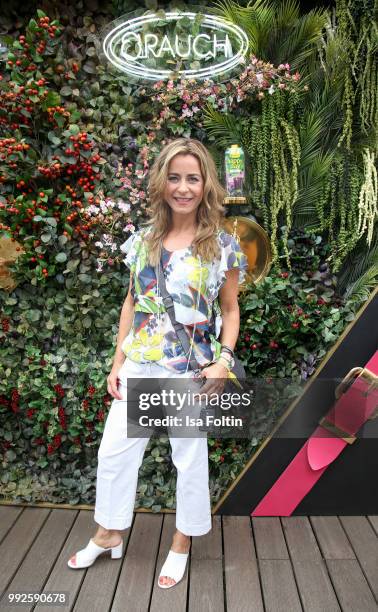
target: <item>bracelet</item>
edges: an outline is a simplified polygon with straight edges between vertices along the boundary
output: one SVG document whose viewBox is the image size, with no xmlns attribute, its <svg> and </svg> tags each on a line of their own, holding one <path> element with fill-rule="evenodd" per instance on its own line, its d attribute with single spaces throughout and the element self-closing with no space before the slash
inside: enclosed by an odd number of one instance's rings
<svg viewBox="0 0 378 612">
<path fill-rule="evenodd" d="M 230 361 L 225 358 L 226 357 L 220 356 L 217 361 L 217 363 L 221 363 L 220 364 L 225 366 L 228 372 L 229 372 L 231 368 L 230 365 Z"/>
<path fill-rule="evenodd" d="M 228 353 L 232 356 L 230 357 L 234 357 L 234 352 L 229 346 L 222 344 L 221 347 L 221 354 L 223 351 Z"/>
</svg>

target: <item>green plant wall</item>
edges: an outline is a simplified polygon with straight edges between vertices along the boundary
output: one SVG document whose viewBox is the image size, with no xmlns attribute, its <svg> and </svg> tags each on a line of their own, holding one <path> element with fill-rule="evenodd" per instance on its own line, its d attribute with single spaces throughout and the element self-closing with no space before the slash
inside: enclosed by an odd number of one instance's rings
<svg viewBox="0 0 378 612">
<path fill-rule="evenodd" d="M 333 99 L 345 100 L 330 84 L 322 102 L 317 95 L 324 76 L 314 79 L 325 53 L 331 53 L 322 24 L 327 22 L 327 14 L 316 15 L 311 45 L 301 39 L 291 50 L 290 62 L 301 56 L 298 66 L 286 68 L 285 53 L 270 55 L 251 47 L 251 53 L 262 52 L 236 80 L 219 84 L 178 83 L 156 85 L 152 90 L 132 83 L 101 61 L 99 32 L 108 22 L 126 11 L 124 4 L 88 2 L 75 4 L 46 3 L 31 5 L 14 20 L 12 3 L 0 19 L 5 34 L 0 39 L 9 47 L 1 63 L 0 158 L 0 233 L 14 237 L 25 250 L 11 269 L 17 285 L 11 292 L 1 290 L 0 373 L 0 495 L 18 501 L 94 503 L 97 451 L 111 399 L 105 381 L 112 364 L 121 307 L 127 291 L 128 275 L 118 248 L 145 216 L 149 198 L 145 188 L 150 164 L 165 141 L 179 135 L 196 136 L 208 144 L 221 170 L 223 147 L 242 131 L 249 164 L 257 168 L 248 186 L 250 207 L 273 240 L 275 261 L 268 278 L 257 286 L 250 285 L 241 297 L 241 329 L 237 349 L 250 374 L 271 377 L 291 377 L 299 382 L 306 380 L 352 318 L 359 303 L 366 298 L 375 278 L 374 235 L 367 245 L 368 227 L 353 249 L 340 249 L 340 229 L 349 227 L 346 222 L 330 227 L 328 205 L 342 221 L 341 186 L 336 160 L 351 158 L 348 188 L 356 202 L 369 169 L 352 160 L 369 145 L 356 146 L 345 123 L 349 106 L 344 101 L 345 116 L 325 122 L 326 109 Z M 215 503 L 262 441 L 285 406 L 262 410 L 252 440 L 209 440 L 211 495 Z M 175 506 L 175 475 L 167 438 L 150 440 L 141 470 L 136 505 L 157 511 Z M 343 262 L 359 251 L 365 260 L 353 288 L 344 276 L 344 291 L 349 287 L 348 302 L 341 291 L 335 252 Z M 366 124 L 372 112 L 372 102 L 361 102 Z M 254 135 L 261 125 L 263 144 L 257 150 Z M 323 37 L 323 57 L 316 54 L 317 44 Z M 266 155 L 273 140 L 276 147 L 272 159 Z M 265 75 L 261 82 L 256 82 L 256 67 Z M 343 38 L 352 31 L 343 25 Z M 341 158 L 334 152 L 342 147 Z M 276 152 L 281 142 L 282 156 Z"/>
</svg>

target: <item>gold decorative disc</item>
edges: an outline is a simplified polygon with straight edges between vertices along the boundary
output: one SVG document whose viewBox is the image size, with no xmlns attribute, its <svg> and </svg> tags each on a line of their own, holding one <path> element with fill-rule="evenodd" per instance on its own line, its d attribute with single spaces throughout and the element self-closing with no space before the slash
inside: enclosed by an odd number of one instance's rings
<svg viewBox="0 0 378 612">
<path fill-rule="evenodd" d="M 13 291 L 17 285 L 12 276 L 8 268 L 9 264 L 14 262 L 24 251 L 23 247 L 17 241 L 13 241 L 9 236 L 0 236 L 0 288 L 1 288 L 7 291 Z"/>
<path fill-rule="evenodd" d="M 266 232 L 257 222 L 250 218 L 241 216 L 228 217 L 223 220 L 222 225 L 225 231 L 235 237 L 238 241 L 242 250 L 246 256 L 248 261 L 248 269 L 246 281 L 252 281 L 256 283 L 264 279 L 269 271 L 271 263 L 271 250 L 269 238 Z"/>
</svg>

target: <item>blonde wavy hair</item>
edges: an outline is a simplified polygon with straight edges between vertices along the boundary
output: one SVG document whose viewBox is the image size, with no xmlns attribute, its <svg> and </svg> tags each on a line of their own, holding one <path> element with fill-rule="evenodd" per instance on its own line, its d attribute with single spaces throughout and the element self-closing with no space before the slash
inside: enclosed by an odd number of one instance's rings
<svg viewBox="0 0 378 612">
<path fill-rule="evenodd" d="M 198 159 L 203 180 L 203 198 L 197 210 L 197 217 L 198 229 L 192 244 L 194 257 L 198 255 L 205 261 L 212 261 L 220 256 L 220 250 L 217 235 L 221 220 L 224 216 L 223 200 L 226 195 L 226 191 L 219 182 L 214 161 L 210 153 L 199 140 L 187 138 L 178 138 L 164 146 L 151 168 L 148 187 L 150 200 L 149 213 L 150 218 L 146 225 L 151 228 L 146 237 L 150 265 L 156 265 L 160 259 L 162 242 L 171 225 L 171 210 L 163 195 L 166 185 L 170 162 L 178 154 L 190 154 Z"/>
</svg>

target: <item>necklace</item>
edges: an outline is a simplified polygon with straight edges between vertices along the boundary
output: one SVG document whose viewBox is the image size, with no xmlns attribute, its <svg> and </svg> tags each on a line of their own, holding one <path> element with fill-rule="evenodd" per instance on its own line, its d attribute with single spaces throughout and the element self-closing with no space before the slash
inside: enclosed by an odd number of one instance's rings
<svg viewBox="0 0 378 612">
<path fill-rule="evenodd" d="M 157 277 L 157 282 L 156 289 L 158 310 L 157 312 L 158 328 L 158 332 L 162 337 L 161 330 L 161 295 L 159 283 L 159 279 Z M 190 345 L 188 353 L 184 352 L 184 354 L 187 358 L 187 363 L 186 368 L 184 373 L 187 374 L 189 366 L 194 344 L 194 338 L 197 326 L 197 322 L 195 322 L 193 327 L 193 331 L 190 340 Z M 199 309 L 199 305 L 201 292 L 202 280 L 202 262 L 201 257 L 199 254 L 195 259 L 199 259 L 200 271 L 199 285 L 197 293 L 197 298 L 196 311 L 200 310 Z M 163 339 L 161 336 L 160 343 L 160 354 L 163 355 Z M 162 266 L 162 271 L 164 274 L 164 270 Z"/>
</svg>

